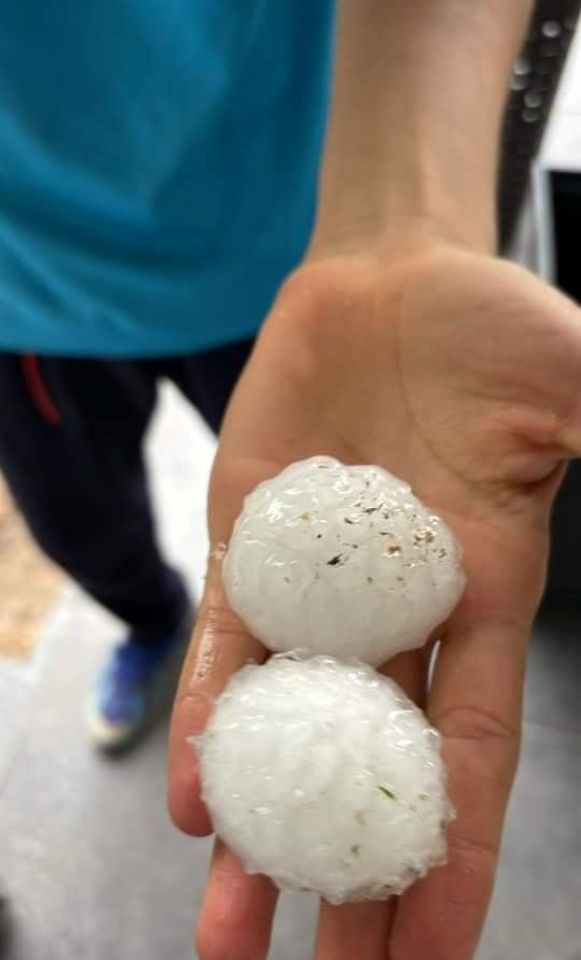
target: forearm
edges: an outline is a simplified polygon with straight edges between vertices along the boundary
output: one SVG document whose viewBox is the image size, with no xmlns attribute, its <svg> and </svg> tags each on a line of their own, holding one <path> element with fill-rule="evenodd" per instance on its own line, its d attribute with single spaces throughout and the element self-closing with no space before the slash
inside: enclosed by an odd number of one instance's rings
<svg viewBox="0 0 581 960">
<path fill-rule="evenodd" d="M 414 221 L 429 224 L 476 249 L 492 250 L 495 243 L 495 187 L 500 123 L 506 99 L 511 66 L 519 51 L 533 0 L 340 0 L 334 92 L 321 178 L 319 213 L 313 246 L 343 249 L 355 246 L 361 236 L 379 238 L 394 224 Z"/>
</svg>

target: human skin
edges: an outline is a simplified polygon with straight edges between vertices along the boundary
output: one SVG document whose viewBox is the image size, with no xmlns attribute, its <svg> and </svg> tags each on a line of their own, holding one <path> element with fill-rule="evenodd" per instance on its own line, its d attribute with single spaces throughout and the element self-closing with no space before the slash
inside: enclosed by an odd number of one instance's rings
<svg viewBox="0 0 581 960">
<path fill-rule="evenodd" d="M 525 26 L 528 2 L 437 0 L 342 0 L 335 97 L 322 176 L 319 218 L 306 260 L 281 290 L 233 397 L 220 437 L 209 497 L 209 529 L 213 548 L 205 592 L 174 708 L 169 759 L 169 806 L 175 822 L 189 834 L 206 835 L 212 827 L 199 795 L 198 761 L 186 738 L 202 730 L 213 700 L 241 664 L 266 655 L 227 606 L 221 582 L 219 546 L 227 541 L 246 492 L 293 461 L 323 453 L 351 463 L 377 463 L 409 481 L 418 495 L 446 519 L 462 543 L 468 585 L 460 606 L 439 633 L 440 651 L 428 691 L 425 652 L 402 655 L 386 666 L 442 732 L 456 819 L 449 829 L 449 861 L 395 901 L 338 907 L 322 904 L 314 956 L 319 960 L 468 960 L 474 955 L 494 880 L 504 814 L 518 757 L 523 674 L 530 628 L 542 590 L 547 558 L 550 508 L 567 460 L 581 451 L 581 320 L 577 306 L 525 271 L 494 257 L 494 188 L 498 132 L 509 70 Z M 268 878 L 246 875 L 234 856 L 217 843 L 198 929 L 198 952 L 202 960 L 259 960 L 266 957 L 277 894 Z"/>
</svg>

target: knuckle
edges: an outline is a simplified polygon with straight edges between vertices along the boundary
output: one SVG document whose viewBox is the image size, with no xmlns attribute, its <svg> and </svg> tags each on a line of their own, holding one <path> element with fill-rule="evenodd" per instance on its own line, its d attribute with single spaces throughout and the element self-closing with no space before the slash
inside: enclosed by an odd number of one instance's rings
<svg viewBox="0 0 581 960">
<path fill-rule="evenodd" d="M 474 780 L 497 784 L 504 792 L 510 789 L 518 761 L 520 746 L 520 729 L 518 725 L 513 726 L 493 712 L 477 707 L 465 705 L 450 708 L 434 717 L 433 721 L 444 737 L 445 748 L 453 759 L 452 766 L 464 768 Z"/>
<path fill-rule="evenodd" d="M 464 908 L 478 906 L 487 902 L 493 886 L 498 862 L 498 851 L 497 846 L 482 839 L 465 834 L 456 834 L 449 837 L 449 865 L 455 878 L 448 892 L 448 904 L 454 908 Z"/>
<path fill-rule="evenodd" d="M 434 723 L 447 739 L 454 739 L 479 742 L 497 741 L 508 746 L 514 745 L 518 746 L 520 739 L 520 730 L 518 726 L 513 726 L 495 713 L 482 708 L 471 705 L 458 705 L 449 708 L 434 716 Z"/>
<path fill-rule="evenodd" d="M 478 873 L 494 873 L 498 857 L 498 847 L 496 843 L 488 840 L 484 837 L 477 837 L 471 834 L 452 830 L 449 840 L 449 846 L 451 854 L 464 861 L 478 868 Z"/>
</svg>

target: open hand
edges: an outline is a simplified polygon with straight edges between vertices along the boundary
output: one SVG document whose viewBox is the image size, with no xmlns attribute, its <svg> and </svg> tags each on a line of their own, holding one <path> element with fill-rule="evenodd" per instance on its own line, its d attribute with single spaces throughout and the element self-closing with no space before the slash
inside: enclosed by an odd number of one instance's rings
<svg viewBox="0 0 581 960">
<path fill-rule="evenodd" d="M 442 734 L 457 818 L 449 829 L 449 863 L 389 903 L 322 907 L 314 956 L 321 960 L 468 960 L 473 956 L 493 884 L 504 813 L 518 755 L 523 670 L 530 627 L 541 594 L 548 549 L 548 517 L 566 459 L 581 449 L 581 318 L 575 306 L 523 270 L 495 259 L 433 242 L 416 255 L 385 259 L 379 249 L 370 254 L 322 258 L 301 268 L 282 291 L 233 398 L 221 436 L 211 484 L 209 522 L 213 547 L 226 542 L 245 493 L 292 461 L 323 453 L 350 463 L 378 463 L 410 482 L 416 493 L 446 519 L 462 543 L 468 586 L 459 608 L 441 632 L 441 647 L 431 685 L 427 692 L 425 652 L 402 655 L 385 667 L 423 707 Z M 227 606 L 221 586 L 219 556 L 212 555 L 204 599 L 176 701 L 170 746 L 169 799 L 173 818 L 185 832 L 201 835 L 212 829 L 199 794 L 197 762 L 186 737 L 201 730 L 215 697 L 242 663 L 266 655 Z M 246 876 L 237 860 L 218 842 L 197 934 L 200 960 L 260 960 L 266 956 L 277 893 L 266 877 Z"/>
</svg>

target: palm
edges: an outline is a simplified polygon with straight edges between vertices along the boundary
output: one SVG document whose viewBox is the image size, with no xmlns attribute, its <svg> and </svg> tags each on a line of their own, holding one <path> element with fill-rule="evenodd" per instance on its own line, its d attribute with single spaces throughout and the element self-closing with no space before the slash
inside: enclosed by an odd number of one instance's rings
<svg viewBox="0 0 581 960">
<path fill-rule="evenodd" d="M 493 261 L 444 250 L 428 259 L 387 272 L 373 259 L 330 262 L 311 267 L 291 284 L 271 316 L 233 402 L 223 432 L 213 479 L 210 520 L 213 541 L 226 540 L 245 492 L 293 460 L 324 452 L 347 462 L 379 463 L 410 481 L 417 493 L 447 518 L 462 543 L 469 585 L 462 603 L 446 630 L 426 709 L 445 735 L 452 796 L 460 814 L 451 831 L 449 867 L 435 872 L 398 902 L 397 913 L 384 905 L 322 909 L 316 960 L 339 960 L 356 954 L 362 960 L 386 957 L 389 928 L 390 960 L 421 960 L 425 957 L 465 960 L 472 954 L 492 881 L 504 807 L 517 753 L 523 650 L 540 592 L 547 549 L 546 522 L 566 444 L 575 421 L 571 403 L 581 365 L 581 349 L 575 308 L 524 273 Z M 255 904 L 253 937 L 266 937 L 274 898 L 265 881 L 248 880 L 238 905 Z M 414 653 L 388 666 L 416 699 L 425 702 L 425 658 Z M 203 921 L 215 939 L 216 908 L 211 897 Z M 244 932 L 229 947 L 243 957 Z M 239 641 L 242 660 L 252 650 L 243 634 Z"/>
</svg>

